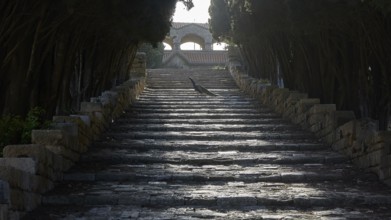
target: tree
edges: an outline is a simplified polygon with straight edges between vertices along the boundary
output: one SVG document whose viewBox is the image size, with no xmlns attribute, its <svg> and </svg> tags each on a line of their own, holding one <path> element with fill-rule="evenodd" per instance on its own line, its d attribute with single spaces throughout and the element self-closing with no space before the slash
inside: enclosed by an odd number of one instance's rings
<svg viewBox="0 0 391 220">
<path fill-rule="evenodd" d="M 2 115 L 9 113 L 24 116 L 33 106 L 41 106 L 47 111 L 47 118 L 54 114 L 61 114 L 78 110 L 80 102 L 98 95 L 103 91 L 127 79 L 131 64 L 139 45 L 143 42 L 155 44 L 162 41 L 171 27 L 171 20 L 177 0 L 147 0 L 139 1 L 117 0 L 86 0 L 82 1 L 66 0 L 51 1 L 47 0 L 30 1 L 26 0 L 5 0 L 0 3 L 0 61 L 0 91 L 2 95 L 0 101 L 0 111 Z M 180 0 L 190 8 L 192 4 L 192 0 Z"/>
<path fill-rule="evenodd" d="M 320 97 L 323 103 L 336 103 L 338 108 L 342 110 L 353 110 L 357 117 L 369 117 L 380 120 L 380 129 L 386 129 L 391 110 L 391 76 L 390 72 L 391 64 L 387 59 L 391 54 L 391 41 L 390 2 L 385 0 L 321 0 L 317 1 L 307 0 L 213 0 L 210 9 L 211 18 L 210 22 L 213 35 L 216 39 L 229 41 L 237 44 L 248 66 L 249 74 L 254 77 L 266 79 L 277 85 L 278 78 L 282 77 L 287 88 L 308 93 L 310 97 Z M 217 26 L 221 24 L 224 28 Z"/>
</svg>

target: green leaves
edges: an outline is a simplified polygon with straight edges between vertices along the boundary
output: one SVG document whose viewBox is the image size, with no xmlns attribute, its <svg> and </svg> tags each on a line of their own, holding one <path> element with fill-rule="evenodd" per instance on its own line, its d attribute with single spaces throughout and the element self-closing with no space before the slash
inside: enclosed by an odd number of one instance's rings
<svg viewBox="0 0 391 220">
<path fill-rule="evenodd" d="M 31 131 L 35 129 L 44 129 L 50 127 L 50 121 L 46 121 L 45 118 L 46 111 L 39 107 L 35 107 L 30 110 L 27 115 L 25 119 L 23 119 L 20 116 L 6 115 L 0 118 L 0 150 L 7 145 L 14 144 L 25 144 L 31 142 Z"/>
</svg>

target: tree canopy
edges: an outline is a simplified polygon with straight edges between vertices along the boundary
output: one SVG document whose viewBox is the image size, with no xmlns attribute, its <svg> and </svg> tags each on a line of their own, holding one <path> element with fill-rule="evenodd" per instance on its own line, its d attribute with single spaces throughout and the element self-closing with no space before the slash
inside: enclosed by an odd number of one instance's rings
<svg viewBox="0 0 391 220">
<path fill-rule="evenodd" d="M 370 117 L 379 120 L 381 129 L 386 128 L 391 111 L 391 40 L 391 2 L 387 0 L 238 0 L 212 0 L 209 10 L 211 17 L 209 22 L 214 38 L 237 45 L 246 64 L 248 72 L 251 76 L 262 79 L 267 79 L 276 84 L 282 79 L 285 87 L 295 90 L 309 93 L 310 97 L 320 97 L 323 103 L 336 103 L 339 110 L 353 110 L 357 117 Z"/>
<path fill-rule="evenodd" d="M 50 115 L 77 111 L 79 103 L 127 79 L 130 67 L 138 47 L 143 42 L 154 44 L 161 42 L 169 31 L 171 24 L 171 20 L 177 0 L 81 0 L 38 0 L 34 1 L 24 0 L 6 0 L 0 2 L 0 91 L 1 95 L 0 104 L 0 114 L 11 114 L 24 115 L 35 106 L 43 107 Z M 193 4 L 191 0 L 180 0 L 190 9 Z"/>
</svg>

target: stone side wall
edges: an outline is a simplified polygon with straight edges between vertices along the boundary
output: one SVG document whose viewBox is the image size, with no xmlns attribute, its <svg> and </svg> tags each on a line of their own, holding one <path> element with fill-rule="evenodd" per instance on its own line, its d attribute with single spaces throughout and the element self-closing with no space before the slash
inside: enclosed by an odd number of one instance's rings
<svg viewBox="0 0 391 220">
<path fill-rule="evenodd" d="M 229 69 L 238 86 L 245 92 L 258 100 L 262 103 L 272 108 L 277 112 L 294 123 L 299 125 L 303 128 L 311 131 L 319 138 L 328 144 L 334 149 L 346 155 L 359 167 L 366 171 L 371 171 L 376 173 L 381 181 L 391 186 L 391 131 L 379 131 L 377 121 L 370 119 L 356 119 L 354 113 L 350 111 L 336 111 L 336 104 L 320 104 L 320 99 L 310 99 L 307 94 L 298 92 L 261 83 L 256 79 L 252 78 L 238 70 L 235 65 L 231 65 Z"/>
<path fill-rule="evenodd" d="M 19 219 L 27 212 L 32 210 L 41 204 L 41 195 L 54 187 L 54 182 L 63 179 L 63 173 L 74 165 L 78 160 L 81 154 L 87 151 L 91 141 L 96 140 L 105 129 L 130 105 L 135 101 L 144 88 L 146 75 L 145 62 L 145 54 L 137 54 L 130 76 L 130 80 L 108 91 L 103 92 L 99 97 L 91 98 L 90 102 L 82 102 L 80 112 L 77 114 L 64 116 L 53 116 L 52 129 L 44 130 L 32 130 L 32 144 L 26 145 L 14 145 L 6 146 L 3 151 L 3 158 L 0 158 L 0 219 Z"/>
</svg>

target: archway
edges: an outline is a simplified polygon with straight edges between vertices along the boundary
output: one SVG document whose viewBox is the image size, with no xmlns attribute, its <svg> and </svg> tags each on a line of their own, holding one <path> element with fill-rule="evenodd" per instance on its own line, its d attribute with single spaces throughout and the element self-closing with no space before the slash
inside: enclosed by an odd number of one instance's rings
<svg viewBox="0 0 391 220">
<path fill-rule="evenodd" d="M 172 50 L 172 46 L 169 44 L 165 42 L 163 42 L 165 52 L 166 51 L 171 51 Z"/>
<path fill-rule="evenodd" d="M 195 34 L 187 34 L 181 38 L 181 43 L 180 41 L 181 47 L 180 45 L 181 50 L 204 50 L 205 48 L 205 41 L 202 37 Z M 194 49 L 187 49 L 189 45 L 190 47 L 191 48 L 192 45 Z"/>
</svg>

